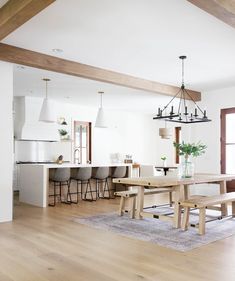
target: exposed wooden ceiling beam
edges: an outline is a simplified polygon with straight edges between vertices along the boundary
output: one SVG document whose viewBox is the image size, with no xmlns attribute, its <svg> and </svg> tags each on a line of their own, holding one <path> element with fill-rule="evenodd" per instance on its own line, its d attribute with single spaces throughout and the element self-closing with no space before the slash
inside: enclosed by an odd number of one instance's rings
<svg viewBox="0 0 235 281">
<path fill-rule="evenodd" d="M 173 96 L 177 93 L 179 89 L 178 87 L 160 83 L 153 81 L 147 80 L 116 72 L 88 65 L 82 64 L 78 62 L 71 61 L 52 56 L 47 55 L 40 53 L 28 50 L 5 44 L 0 43 L 0 60 L 46 70 L 70 75 L 80 77 L 97 81 L 109 83 L 126 87 L 165 95 Z M 201 93 L 196 91 L 188 90 L 189 94 L 192 96 L 195 101 L 201 101 Z"/>
<path fill-rule="evenodd" d="M 49 5 L 55 1 L 56 0 L 9 0 L 4 6 L 0 8 L 0 41 L 4 38 L 19 27 L 30 19 L 44 9 Z"/>
<path fill-rule="evenodd" d="M 235 1 L 233 0 L 186 0 L 193 4 L 224 22 L 235 28 Z"/>
</svg>

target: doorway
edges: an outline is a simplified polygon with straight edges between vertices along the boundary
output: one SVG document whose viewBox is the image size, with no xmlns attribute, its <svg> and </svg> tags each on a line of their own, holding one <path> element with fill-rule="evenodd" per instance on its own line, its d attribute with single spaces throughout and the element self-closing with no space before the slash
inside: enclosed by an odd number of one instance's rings
<svg viewBox="0 0 235 281">
<path fill-rule="evenodd" d="M 74 121 L 74 161 L 75 163 L 84 164 L 91 163 L 91 124 L 90 122 Z"/>
</svg>

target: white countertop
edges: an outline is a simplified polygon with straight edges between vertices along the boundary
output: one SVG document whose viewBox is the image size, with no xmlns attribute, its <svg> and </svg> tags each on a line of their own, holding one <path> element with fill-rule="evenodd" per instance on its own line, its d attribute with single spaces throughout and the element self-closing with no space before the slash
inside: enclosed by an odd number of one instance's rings
<svg viewBox="0 0 235 281">
<path fill-rule="evenodd" d="M 77 164 L 71 163 L 55 164 L 57 163 L 49 164 L 24 164 L 22 163 L 17 165 L 38 166 L 44 166 L 46 168 L 61 168 L 65 167 L 72 168 L 89 167 L 109 167 L 126 166 L 132 166 L 132 164 L 126 163 L 115 163 L 99 164 L 93 163 L 95 164 Z"/>
</svg>

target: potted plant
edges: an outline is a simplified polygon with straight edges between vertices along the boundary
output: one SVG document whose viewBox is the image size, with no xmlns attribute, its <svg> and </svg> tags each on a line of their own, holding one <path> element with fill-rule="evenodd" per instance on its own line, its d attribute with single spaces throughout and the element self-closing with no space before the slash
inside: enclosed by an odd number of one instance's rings
<svg viewBox="0 0 235 281">
<path fill-rule="evenodd" d="M 197 157 L 205 153 L 207 146 L 201 143 L 202 142 L 194 143 L 186 143 L 183 141 L 182 143 L 178 143 L 174 142 L 174 147 L 176 148 L 177 152 L 180 156 L 184 156 L 184 161 L 181 166 L 181 177 L 186 178 L 192 177 L 194 172 L 193 162 L 192 164 L 189 160 L 190 155 L 191 156 L 193 157 Z"/>
<path fill-rule="evenodd" d="M 161 159 L 163 162 L 163 167 L 166 167 L 167 165 L 167 161 L 166 163 L 167 157 L 166 156 L 162 156 Z"/>
</svg>

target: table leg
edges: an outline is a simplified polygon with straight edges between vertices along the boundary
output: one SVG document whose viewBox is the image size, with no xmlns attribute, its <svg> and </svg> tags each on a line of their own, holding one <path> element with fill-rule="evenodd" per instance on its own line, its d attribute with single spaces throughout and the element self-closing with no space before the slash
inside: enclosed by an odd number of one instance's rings
<svg viewBox="0 0 235 281">
<path fill-rule="evenodd" d="M 223 194 L 227 192 L 226 183 L 226 181 L 222 181 L 218 184 L 220 184 L 220 194 Z M 227 216 L 228 214 L 227 204 L 225 203 L 226 204 L 221 204 L 221 212 L 222 216 Z"/>
<path fill-rule="evenodd" d="M 189 198 L 189 185 L 184 185 L 184 193 L 182 198 L 184 198 L 184 200 L 190 199 Z"/>
<path fill-rule="evenodd" d="M 176 188 L 174 189 L 175 193 L 175 197 L 174 212 L 174 218 L 173 223 L 175 228 L 180 228 L 181 226 L 181 207 L 178 203 L 179 201 L 184 200 L 184 192 L 185 188 L 184 185 L 179 185 L 174 187 Z"/>
<path fill-rule="evenodd" d="M 137 202 L 137 206 L 136 217 L 137 219 L 141 219 L 143 218 L 141 214 L 142 211 L 143 213 L 144 201 L 144 187 L 142 186 L 138 186 Z"/>
</svg>

